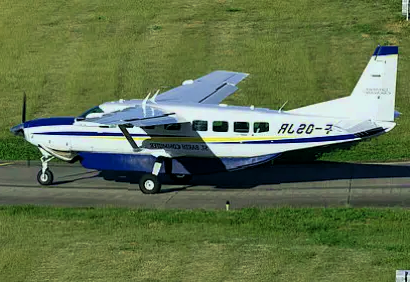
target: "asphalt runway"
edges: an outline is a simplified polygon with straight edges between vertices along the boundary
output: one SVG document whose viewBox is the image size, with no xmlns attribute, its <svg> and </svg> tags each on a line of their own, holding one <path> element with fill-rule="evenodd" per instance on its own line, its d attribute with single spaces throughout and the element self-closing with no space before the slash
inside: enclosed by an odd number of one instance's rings
<svg viewBox="0 0 410 282">
<path fill-rule="evenodd" d="M 52 163 L 50 167 L 54 174 L 55 184 L 46 187 L 37 184 L 36 175 L 40 168 L 40 163 L 0 163 L 0 205 L 22 204 L 94 207 L 110 206 L 140 208 L 216 209 L 225 209 L 226 202 L 230 201 L 230 208 L 290 206 L 299 207 L 333 207 L 337 206 L 368 207 L 410 207 L 410 163 L 384 164 L 364 164 L 321 162 L 310 164 L 278 165 L 269 165 L 227 173 L 196 176 L 189 185 L 173 185 L 166 177 L 162 177 L 163 187 L 160 194 L 146 195 L 141 193 L 137 184 L 139 175 L 130 176 L 116 175 L 85 169 L 77 164 L 72 165 L 56 163 Z"/>
</svg>

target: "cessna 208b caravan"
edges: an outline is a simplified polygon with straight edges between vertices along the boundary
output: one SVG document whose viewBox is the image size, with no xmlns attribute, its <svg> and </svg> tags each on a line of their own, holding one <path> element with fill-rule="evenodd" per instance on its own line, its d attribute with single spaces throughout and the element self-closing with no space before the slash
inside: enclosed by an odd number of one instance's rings
<svg viewBox="0 0 410 282">
<path fill-rule="evenodd" d="M 77 117 L 67 117 L 47 118 L 25 121 L 25 98 L 23 105 L 23 122 L 10 130 L 17 135 L 22 134 L 27 141 L 38 147 L 42 154 L 42 167 L 37 176 L 38 183 L 49 186 L 53 181 L 53 175 L 47 164 L 53 157 L 69 162 L 79 161 L 85 168 L 98 170 L 131 171 L 147 172 L 141 177 L 139 185 L 142 192 L 149 194 L 158 193 L 162 187 L 157 177 L 159 173 L 168 173 L 175 179 L 189 179 L 192 174 L 234 170 L 257 165 L 271 160 L 288 151 L 354 141 L 377 136 L 393 129 L 396 124 L 395 100 L 398 54 L 398 46 L 378 46 L 350 96 L 287 111 L 250 107 L 229 106 L 219 103 L 238 89 L 236 85 L 249 75 L 245 73 L 225 71 L 216 71 L 194 80 L 185 80 L 182 85 L 160 94 L 149 95 L 143 100 L 122 100 L 104 103 L 89 110 Z"/>
</svg>

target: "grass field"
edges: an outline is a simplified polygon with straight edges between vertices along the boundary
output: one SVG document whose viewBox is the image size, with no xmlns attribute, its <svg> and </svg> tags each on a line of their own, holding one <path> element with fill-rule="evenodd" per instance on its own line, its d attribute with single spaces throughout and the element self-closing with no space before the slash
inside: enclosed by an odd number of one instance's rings
<svg viewBox="0 0 410 282">
<path fill-rule="evenodd" d="M 410 211 L 390 209 L 295 209 L 281 208 L 264 210 L 248 209 L 237 211 L 163 211 L 112 209 L 80 209 L 33 207 L 0 207 L 0 281 L 191 281 L 394 281 L 395 269 L 408 269 L 410 262 L 409 252 L 410 240 L 407 229 L 410 218 Z"/>
<path fill-rule="evenodd" d="M 393 132 L 347 151 L 324 155 L 322 159 L 333 160 L 382 161 L 410 159 L 409 89 L 407 79 L 410 68 L 410 26 L 401 15 L 401 1 L 393 0 L 372 1 L 368 0 L 335 1 L 327 0 L 303 0 L 299 1 L 265 0 L 256 1 L 242 0 L 231 1 L 225 0 L 174 0 L 110 1 L 104 0 L 66 1 L 60 0 L 22 1 L 0 0 L 0 159 L 15 159 L 38 156 L 35 150 L 25 148 L 7 130 L 20 121 L 23 90 L 28 94 L 28 119 L 62 115 L 76 115 L 101 102 L 124 98 L 142 98 L 149 92 L 159 88 L 163 90 L 179 85 L 183 80 L 198 77 L 216 69 L 243 71 L 251 74 L 240 86 L 240 90 L 225 101 L 230 104 L 278 108 L 288 100 L 285 110 L 349 95 L 365 67 L 377 44 L 396 44 L 400 46 L 399 67 L 396 108 L 403 114 Z"/>
</svg>

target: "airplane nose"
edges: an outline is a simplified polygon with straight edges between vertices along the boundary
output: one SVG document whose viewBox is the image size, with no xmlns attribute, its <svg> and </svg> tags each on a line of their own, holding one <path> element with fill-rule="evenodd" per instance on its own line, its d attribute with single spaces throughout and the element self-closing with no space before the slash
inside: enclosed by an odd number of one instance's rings
<svg viewBox="0 0 410 282">
<path fill-rule="evenodd" d="M 24 123 L 22 123 L 20 124 L 15 126 L 10 129 L 10 130 L 13 134 L 17 136 L 20 135 L 24 136 Z"/>
</svg>

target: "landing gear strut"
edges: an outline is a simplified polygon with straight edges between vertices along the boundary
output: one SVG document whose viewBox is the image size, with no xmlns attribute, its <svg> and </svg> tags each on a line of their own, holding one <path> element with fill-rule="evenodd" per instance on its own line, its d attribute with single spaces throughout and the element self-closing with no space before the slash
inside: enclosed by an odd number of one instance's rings
<svg viewBox="0 0 410 282">
<path fill-rule="evenodd" d="M 146 174 L 141 177 L 139 184 L 140 190 L 145 194 L 155 194 L 160 192 L 161 188 L 161 184 L 158 179 L 158 175 L 163 163 L 162 159 L 158 158 L 155 163 L 153 169 L 152 174 Z"/>
<path fill-rule="evenodd" d="M 37 177 L 38 182 L 42 185 L 48 185 L 52 184 L 53 180 L 53 174 L 48 168 L 48 162 L 54 158 L 53 156 L 47 157 L 43 157 L 45 156 L 41 157 L 42 167 L 42 169 L 38 172 Z"/>
</svg>

